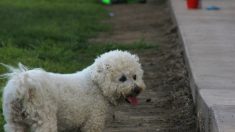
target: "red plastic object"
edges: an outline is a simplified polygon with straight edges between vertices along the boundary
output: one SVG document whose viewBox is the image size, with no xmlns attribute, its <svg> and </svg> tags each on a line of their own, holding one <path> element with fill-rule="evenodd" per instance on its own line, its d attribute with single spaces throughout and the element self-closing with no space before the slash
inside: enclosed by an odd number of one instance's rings
<svg viewBox="0 0 235 132">
<path fill-rule="evenodd" d="M 199 0 L 187 0 L 187 5 L 188 9 L 198 9 L 199 7 Z"/>
</svg>

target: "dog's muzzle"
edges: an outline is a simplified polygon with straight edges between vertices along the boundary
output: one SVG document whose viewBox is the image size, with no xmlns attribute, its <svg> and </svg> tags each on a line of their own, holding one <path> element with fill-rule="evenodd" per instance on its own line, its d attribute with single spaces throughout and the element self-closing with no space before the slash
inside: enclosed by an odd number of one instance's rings
<svg viewBox="0 0 235 132">
<path fill-rule="evenodd" d="M 135 85 L 130 94 L 126 97 L 126 101 L 134 106 L 138 105 L 139 103 L 138 98 L 137 100 L 137 96 L 141 93 L 142 89 L 136 85 Z"/>
<path fill-rule="evenodd" d="M 132 93 L 136 96 L 139 95 L 142 90 L 141 88 L 136 85 L 135 86 L 132 91 L 134 92 Z"/>
</svg>

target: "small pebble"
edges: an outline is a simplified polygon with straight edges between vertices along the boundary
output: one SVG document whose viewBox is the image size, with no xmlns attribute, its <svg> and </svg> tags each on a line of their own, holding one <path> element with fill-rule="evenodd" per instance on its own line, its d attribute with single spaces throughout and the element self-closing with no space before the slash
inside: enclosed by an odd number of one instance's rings
<svg viewBox="0 0 235 132">
<path fill-rule="evenodd" d="M 215 10 L 220 10 L 220 7 L 216 6 L 207 6 L 207 8 L 206 9 L 210 11 Z"/>
<path fill-rule="evenodd" d="M 147 98 L 149 99 L 146 99 L 146 102 L 151 102 L 151 98 Z"/>
<path fill-rule="evenodd" d="M 112 13 L 111 11 L 109 14 L 110 17 L 113 17 L 114 15 L 113 11 Z"/>
</svg>

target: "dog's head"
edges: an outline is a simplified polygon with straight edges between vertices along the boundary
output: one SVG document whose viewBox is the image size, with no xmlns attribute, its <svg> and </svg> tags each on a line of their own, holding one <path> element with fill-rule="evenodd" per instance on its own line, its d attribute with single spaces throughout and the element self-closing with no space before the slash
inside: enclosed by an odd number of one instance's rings
<svg viewBox="0 0 235 132">
<path fill-rule="evenodd" d="M 115 105 L 126 100 L 128 102 L 133 105 L 137 105 L 138 101 L 136 97 L 145 89 L 145 85 L 143 80 L 142 79 L 143 75 L 143 71 L 139 62 L 139 58 L 135 55 L 130 54 L 129 52 L 116 50 L 115 51 L 111 51 L 103 54 L 95 60 L 95 63 L 93 64 L 93 68 L 91 76 L 94 83 L 100 88 L 102 93 L 111 103 Z"/>
</svg>

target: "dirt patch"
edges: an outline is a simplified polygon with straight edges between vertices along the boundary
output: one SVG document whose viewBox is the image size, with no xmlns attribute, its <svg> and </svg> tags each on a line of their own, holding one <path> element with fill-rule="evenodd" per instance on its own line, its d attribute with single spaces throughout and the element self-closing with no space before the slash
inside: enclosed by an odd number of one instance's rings
<svg viewBox="0 0 235 132">
<path fill-rule="evenodd" d="M 146 83 L 147 87 L 146 91 L 140 95 L 140 105 L 134 107 L 127 104 L 117 108 L 115 114 L 113 122 L 109 123 L 105 131 L 106 132 L 196 132 L 194 108 L 190 92 L 188 76 L 183 57 L 184 52 L 178 40 L 178 37 L 176 33 L 176 27 L 172 24 L 168 7 L 166 3 L 161 0 L 156 0 L 154 1 L 150 1 L 146 4 L 130 4 L 114 5 L 105 7 L 113 16 L 106 22 L 113 24 L 113 30 L 108 33 L 102 33 L 99 37 L 91 40 L 97 42 L 114 42 L 131 43 L 139 40 L 143 40 L 147 43 L 155 44 L 159 46 L 159 50 L 153 49 L 141 50 L 141 52 L 136 51 L 134 52 L 140 56 L 142 65 L 145 72 L 144 79 Z"/>
</svg>

